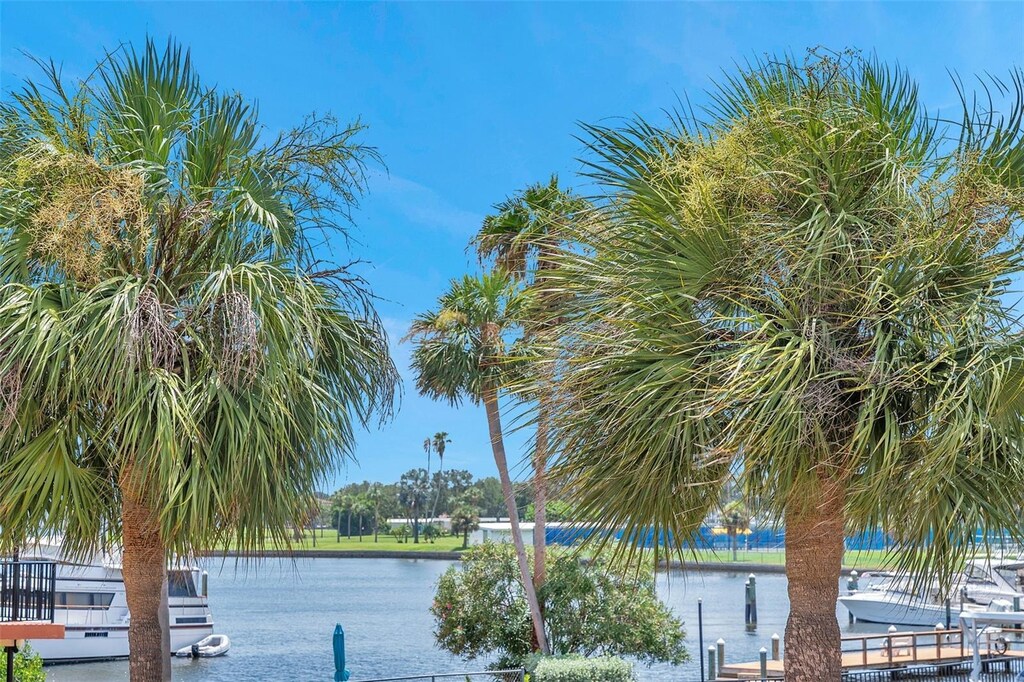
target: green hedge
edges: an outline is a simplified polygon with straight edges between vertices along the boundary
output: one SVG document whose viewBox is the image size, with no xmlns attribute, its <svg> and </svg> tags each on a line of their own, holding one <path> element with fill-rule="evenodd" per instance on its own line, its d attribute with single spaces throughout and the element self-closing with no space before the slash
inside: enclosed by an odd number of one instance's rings
<svg viewBox="0 0 1024 682">
<path fill-rule="evenodd" d="M 566 657 L 545 657 L 537 659 L 529 678 L 530 682 L 633 682 L 633 668 L 631 664 L 620 658 L 609 656 L 593 658 L 585 658 L 576 656 Z"/>
</svg>

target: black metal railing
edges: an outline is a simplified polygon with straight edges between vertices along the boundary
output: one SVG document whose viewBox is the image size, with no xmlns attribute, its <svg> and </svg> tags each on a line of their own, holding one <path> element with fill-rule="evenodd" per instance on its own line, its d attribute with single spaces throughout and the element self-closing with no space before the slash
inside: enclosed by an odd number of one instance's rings
<svg viewBox="0 0 1024 682">
<path fill-rule="evenodd" d="M 0 622 L 25 621 L 53 621 L 56 573 L 56 564 L 51 561 L 22 561 L 0 560 Z"/>
</svg>

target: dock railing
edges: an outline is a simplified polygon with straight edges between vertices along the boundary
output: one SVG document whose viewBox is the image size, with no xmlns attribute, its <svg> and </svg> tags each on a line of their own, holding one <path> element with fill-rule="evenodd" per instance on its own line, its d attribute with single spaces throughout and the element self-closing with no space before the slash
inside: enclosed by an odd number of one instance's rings
<svg viewBox="0 0 1024 682">
<path fill-rule="evenodd" d="M 464 682 L 483 682 L 487 681 L 502 682 L 524 682 L 525 676 L 525 669 L 510 669 L 506 670 L 497 670 L 453 673 L 436 673 L 408 676 L 362 679 L 357 682 Z"/>
<path fill-rule="evenodd" d="M 17 622 L 21 621 L 54 622 L 54 613 L 56 564 L 51 561 L 34 561 L 0 560 L 0 622 Z"/>
</svg>

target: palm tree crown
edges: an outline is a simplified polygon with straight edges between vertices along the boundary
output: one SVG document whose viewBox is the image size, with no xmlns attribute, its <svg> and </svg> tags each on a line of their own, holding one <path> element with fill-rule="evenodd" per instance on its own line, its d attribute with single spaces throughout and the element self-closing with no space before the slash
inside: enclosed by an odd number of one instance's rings
<svg viewBox="0 0 1024 682">
<path fill-rule="evenodd" d="M 679 117 L 666 129 L 639 120 L 620 129 L 592 127 L 590 174 L 606 188 L 601 230 L 577 230 L 574 247 L 562 250 L 560 268 L 547 278 L 551 291 L 567 295 L 559 312 L 567 321 L 550 353 L 557 384 L 552 433 L 558 473 L 585 518 L 599 518 L 638 539 L 652 532 L 678 546 L 713 508 L 737 458 L 745 497 L 771 519 L 786 523 L 792 623 L 836 633 L 833 592 L 842 554 L 842 530 L 883 525 L 908 549 L 929 545 L 929 552 L 903 552 L 905 567 L 945 578 L 976 545 L 975 528 L 1020 527 L 1014 515 L 1024 484 L 1020 413 L 1022 329 L 1007 299 L 1009 281 L 1021 272 L 1024 150 L 1021 133 L 1024 75 L 1015 71 L 1016 102 L 1006 118 L 967 109 L 963 123 L 945 128 L 924 113 L 911 78 L 874 62 L 839 55 L 799 64 L 789 59 L 756 65 L 729 80 L 713 95 L 705 123 Z M 835 657 L 787 634 L 787 679 L 833 679 Z"/>
<path fill-rule="evenodd" d="M 390 411 L 397 374 L 387 352 L 387 339 L 362 282 L 344 269 L 320 269 L 313 253 L 324 234 L 343 234 L 346 212 L 361 190 L 363 164 L 377 155 L 355 141 L 362 125 L 339 126 L 332 118 L 312 118 L 278 137 L 264 134 L 252 104 L 201 84 L 187 53 L 171 42 L 164 51 L 149 41 L 141 52 L 128 47 L 102 61 L 91 79 L 71 92 L 60 80 L 56 67 L 46 64 L 47 85 L 28 84 L 0 108 L 0 378 L 18 390 L 6 392 L 0 440 L 0 539 L 8 545 L 41 533 L 61 534 L 69 554 L 85 556 L 125 529 L 126 586 L 129 579 L 129 537 L 154 544 L 155 556 L 188 555 L 230 539 L 249 551 L 270 542 L 289 542 L 287 526 L 304 515 L 321 478 L 352 449 L 354 427 Z M 131 604 L 133 628 L 147 621 L 142 606 Z"/>
</svg>

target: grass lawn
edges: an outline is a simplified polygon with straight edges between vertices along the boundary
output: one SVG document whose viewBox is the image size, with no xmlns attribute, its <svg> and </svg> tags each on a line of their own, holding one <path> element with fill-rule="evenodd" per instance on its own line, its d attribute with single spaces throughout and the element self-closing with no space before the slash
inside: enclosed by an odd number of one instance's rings
<svg viewBox="0 0 1024 682">
<path fill-rule="evenodd" d="M 886 552 L 879 550 L 866 550 L 862 551 L 846 551 L 843 560 L 843 566 L 860 570 L 879 569 L 885 567 Z M 737 554 L 737 561 L 741 563 L 783 565 L 785 561 L 785 552 L 781 550 L 739 550 Z M 712 551 L 708 550 L 698 550 L 691 558 L 689 554 L 685 560 L 711 564 L 715 563 L 732 562 L 733 558 L 731 550 Z"/>
<path fill-rule="evenodd" d="M 372 535 L 364 535 L 361 540 L 355 536 L 349 538 L 344 535 L 338 541 L 334 530 L 325 530 L 322 538 L 317 532 L 316 544 L 314 548 L 311 531 L 307 531 L 302 542 L 293 544 L 293 548 L 312 551 L 325 550 L 417 552 L 415 551 L 462 551 L 462 537 L 441 536 L 432 543 L 422 538 L 419 544 L 414 544 L 411 538 L 406 542 L 399 542 L 389 535 L 379 535 L 376 544 Z M 843 565 L 860 571 L 885 567 L 886 552 L 877 550 L 864 551 L 847 551 L 844 557 Z M 785 553 L 781 550 L 739 550 L 736 560 L 741 563 L 784 565 Z M 709 564 L 733 562 L 732 552 L 727 550 L 717 551 L 699 550 L 694 554 L 687 554 L 686 561 Z"/>
<path fill-rule="evenodd" d="M 445 536 L 436 538 L 434 542 L 429 542 L 421 537 L 419 544 L 414 544 L 411 537 L 405 542 L 399 542 L 389 535 L 379 534 L 376 544 L 372 534 L 364 535 L 361 540 L 356 536 L 349 538 L 343 534 L 338 542 L 336 538 L 336 532 L 332 529 L 325 529 L 322 537 L 317 533 L 316 546 L 313 545 L 312 532 L 307 531 L 302 542 L 297 542 L 292 545 L 293 549 L 311 550 L 388 551 L 460 551 L 462 547 L 462 537 Z"/>
</svg>

